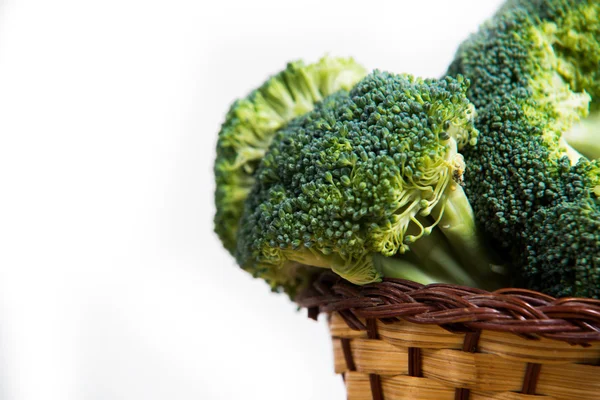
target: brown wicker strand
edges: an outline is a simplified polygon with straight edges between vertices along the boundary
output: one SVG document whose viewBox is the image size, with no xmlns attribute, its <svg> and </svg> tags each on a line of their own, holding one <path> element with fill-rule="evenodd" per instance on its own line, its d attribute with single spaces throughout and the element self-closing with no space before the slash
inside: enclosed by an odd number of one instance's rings
<svg viewBox="0 0 600 400">
<path fill-rule="evenodd" d="M 541 364 L 535 363 L 528 363 L 526 369 L 524 377 L 523 386 L 521 393 L 530 395 L 534 395 L 536 391 L 537 384 L 541 371 Z"/>
<path fill-rule="evenodd" d="M 313 306 L 315 307 L 309 307 L 308 310 L 308 318 L 316 321 L 318 317 L 319 313 L 319 307 Z"/>
<path fill-rule="evenodd" d="M 369 374 L 369 379 L 372 395 L 372 399 L 375 400 L 384 400 L 383 393 L 381 385 L 381 380 L 379 375 L 375 374 Z"/>
<path fill-rule="evenodd" d="M 459 388 L 455 390 L 455 395 L 454 399 L 457 400 L 469 400 L 470 398 L 470 390 L 468 389 L 463 388 Z"/>
<path fill-rule="evenodd" d="M 371 339 L 378 339 L 379 337 L 377 329 L 377 323 L 375 319 L 371 318 L 366 320 L 368 338 Z"/>
<path fill-rule="evenodd" d="M 465 335 L 462 351 L 470 353 L 475 353 L 477 350 L 479 340 L 481 333 L 481 331 L 473 331 L 475 332 L 470 332 Z"/>
<path fill-rule="evenodd" d="M 417 347 L 408 347 L 408 375 L 415 377 L 422 377 L 421 358 L 421 349 Z"/>
<path fill-rule="evenodd" d="M 369 374 L 369 379 L 372 396 L 372 400 L 383 400 L 383 393 L 381 385 L 381 380 L 379 374 Z M 379 340 L 379 335 L 377 329 L 377 323 L 376 319 L 371 318 L 366 320 L 367 334 L 369 339 L 374 340 Z"/>
<path fill-rule="evenodd" d="M 342 348 L 346 365 L 349 371 L 356 371 L 356 367 L 353 358 L 350 344 L 350 340 L 346 338 L 342 338 L 341 341 Z"/>
</svg>

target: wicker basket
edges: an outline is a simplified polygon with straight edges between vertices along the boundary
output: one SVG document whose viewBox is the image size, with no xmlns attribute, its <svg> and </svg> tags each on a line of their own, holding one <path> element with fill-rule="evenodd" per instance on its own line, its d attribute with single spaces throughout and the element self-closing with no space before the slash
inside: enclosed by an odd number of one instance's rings
<svg viewBox="0 0 600 400">
<path fill-rule="evenodd" d="M 451 400 L 455 399 L 550 400 L 600 399 L 600 301 L 587 299 L 557 299 L 529 290 L 505 289 L 491 293 L 480 290 L 452 285 L 422 285 L 407 281 L 388 279 L 383 282 L 360 287 L 352 285 L 326 272 L 315 283 L 314 287 L 302 294 L 297 300 L 298 304 L 309 309 L 309 316 L 314 319 L 321 312 L 328 313 L 334 351 L 335 371 L 344 377 L 349 400 L 383 400 L 412 399 Z"/>
</svg>

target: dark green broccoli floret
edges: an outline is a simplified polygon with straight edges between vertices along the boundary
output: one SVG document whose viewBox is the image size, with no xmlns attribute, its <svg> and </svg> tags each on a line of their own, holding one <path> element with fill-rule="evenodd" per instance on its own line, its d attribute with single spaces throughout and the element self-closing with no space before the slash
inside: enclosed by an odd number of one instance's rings
<svg viewBox="0 0 600 400">
<path fill-rule="evenodd" d="M 589 109 L 597 109 L 600 101 L 599 85 L 600 69 L 600 31 L 598 21 L 600 5 L 597 1 L 539 0 L 516 0 L 509 2 L 488 22 L 459 48 L 455 60 L 448 71 L 449 75 L 462 74 L 472 81 L 467 95 L 478 111 L 475 125 L 480 132 L 478 144 L 464 150 L 467 168 L 465 176 L 466 190 L 478 220 L 499 247 L 509 250 L 525 285 L 552 294 L 598 296 L 600 268 L 597 224 L 599 215 L 597 202 L 598 188 L 594 164 L 574 150 L 565 140 L 564 134 L 588 115 Z M 586 249 L 577 253 L 576 248 Z"/>
<path fill-rule="evenodd" d="M 573 201 L 565 200 L 553 206 L 541 208 L 535 212 L 529 231 L 530 236 L 524 254 L 524 262 L 528 267 L 524 269 L 524 276 L 530 288 L 549 292 L 561 297 L 576 295 L 599 298 L 600 292 L 600 235 L 600 165 L 599 160 L 592 162 L 582 162 L 575 166 L 567 178 L 566 197 L 576 199 Z"/>
<path fill-rule="evenodd" d="M 300 61 L 289 63 L 285 70 L 271 77 L 260 87 L 252 92 L 248 96 L 233 103 L 220 130 L 217 146 L 217 155 L 214 169 L 216 181 L 215 203 L 217 211 L 215 217 L 215 230 L 226 248 L 231 252 L 235 250 L 236 235 L 244 201 L 249 193 L 254 181 L 253 175 L 268 147 L 275 132 L 286 124 L 292 119 L 313 109 L 315 103 L 320 101 L 325 97 L 342 89 L 348 90 L 357 82 L 367 74 L 364 68 L 351 59 L 325 57 L 316 63 L 307 65 Z"/>
<path fill-rule="evenodd" d="M 415 78 L 409 75 L 396 75 L 376 71 L 361 81 L 349 92 L 342 91 L 327 98 L 312 111 L 292 121 L 277 133 L 256 174 L 256 183 L 246 203 L 238 237 L 237 261 L 246 269 L 270 282 L 274 288 L 282 287 L 289 292 L 315 271 L 313 267 L 330 268 L 351 282 L 362 284 L 379 280 L 382 275 L 410 278 L 426 283 L 447 282 L 484 286 L 497 283 L 490 279 L 491 267 L 484 245 L 477 234 L 470 205 L 460 185 L 464 168 L 463 158 L 457 151 L 465 145 L 475 143 L 477 132 L 473 127 L 474 109 L 464 94 L 469 84 L 460 77 L 439 80 Z"/>
</svg>

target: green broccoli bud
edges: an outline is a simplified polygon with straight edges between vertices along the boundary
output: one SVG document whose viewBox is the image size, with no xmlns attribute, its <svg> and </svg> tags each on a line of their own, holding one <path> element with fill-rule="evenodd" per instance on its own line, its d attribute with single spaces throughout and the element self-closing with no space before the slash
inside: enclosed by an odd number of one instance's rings
<svg viewBox="0 0 600 400">
<path fill-rule="evenodd" d="M 545 266 L 540 269 L 528 267 L 524 269 L 523 274 L 530 288 L 554 294 L 560 297 L 580 296 L 596 298 L 600 298 L 600 286 L 589 282 L 600 282 L 600 256 L 597 251 L 600 244 L 600 209 L 597 202 L 590 199 L 581 201 L 570 202 L 566 201 L 551 207 L 541 209 L 536 212 L 533 219 L 535 236 L 529 240 L 525 252 L 527 262 L 529 266 Z"/>
</svg>

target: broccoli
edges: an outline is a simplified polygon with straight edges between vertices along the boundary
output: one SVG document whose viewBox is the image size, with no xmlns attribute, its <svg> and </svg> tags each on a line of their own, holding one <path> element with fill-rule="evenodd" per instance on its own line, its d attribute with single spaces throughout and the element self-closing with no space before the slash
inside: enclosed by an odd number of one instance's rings
<svg viewBox="0 0 600 400">
<path fill-rule="evenodd" d="M 538 288 L 559 297 L 578 295 L 600 298 L 600 225 L 600 207 L 596 198 L 600 196 L 600 162 L 596 161 L 577 164 L 570 173 L 570 185 L 567 194 L 567 199 L 549 207 L 542 207 L 534 213 L 526 248 L 524 261 L 526 266 L 523 271 L 528 287 Z M 560 236 L 557 231 L 563 232 Z"/>
<path fill-rule="evenodd" d="M 407 278 L 425 283 L 445 282 L 487 287 L 501 282 L 491 269 L 493 261 L 476 229 L 473 212 L 460 184 L 465 166 L 460 148 L 476 143 L 477 131 L 473 126 L 474 108 L 465 96 L 468 82 L 462 78 L 424 79 L 375 71 L 362 80 L 349 92 L 341 91 L 326 98 L 311 111 L 295 119 L 277 132 L 254 177 L 256 181 L 246 202 L 238 236 L 237 259 L 242 268 L 269 281 L 274 289 L 282 288 L 289 293 L 308 281 L 317 267 L 329 268 L 350 282 L 364 284 L 380 280 L 382 275 Z"/>
<path fill-rule="evenodd" d="M 467 94 L 477 111 L 475 126 L 480 132 L 477 145 L 465 148 L 463 153 L 466 161 L 465 190 L 484 233 L 494 239 L 495 245 L 509 254 L 523 285 L 552 295 L 600 297 L 600 192 L 598 163 L 583 157 L 567 142 L 568 132 L 591 112 L 597 112 L 600 102 L 600 4 L 595 0 L 584 1 L 566 0 L 515 0 L 509 2 L 462 45 L 448 71 L 449 76 L 461 74 L 470 79 L 471 85 Z"/>
<path fill-rule="evenodd" d="M 583 155 L 591 159 L 596 159 L 600 158 L 600 111 L 595 111 L 590 113 L 590 115 L 582 121 L 578 123 L 565 133 L 565 138 L 569 145 L 573 147 L 577 151 Z"/>
<path fill-rule="evenodd" d="M 270 78 L 259 88 L 251 92 L 248 96 L 233 103 L 220 130 L 217 145 L 217 154 L 214 170 L 216 180 L 215 203 L 217 212 L 214 219 L 215 229 L 225 248 L 233 253 L 236 241 L 236 234 L 244 202 L 254 182 L 253 174 L 266 151 L 275 132 L 286 124 L 292 119 L 313 109 L 314 104 L 328 95 L 343 89 L 347 90 L 367 74 L 364 68 L 351 59 L 325 57 L 315 63 L 306 65 L 301 61 L 289 63 L 286 69 Z"/>
</svg>

